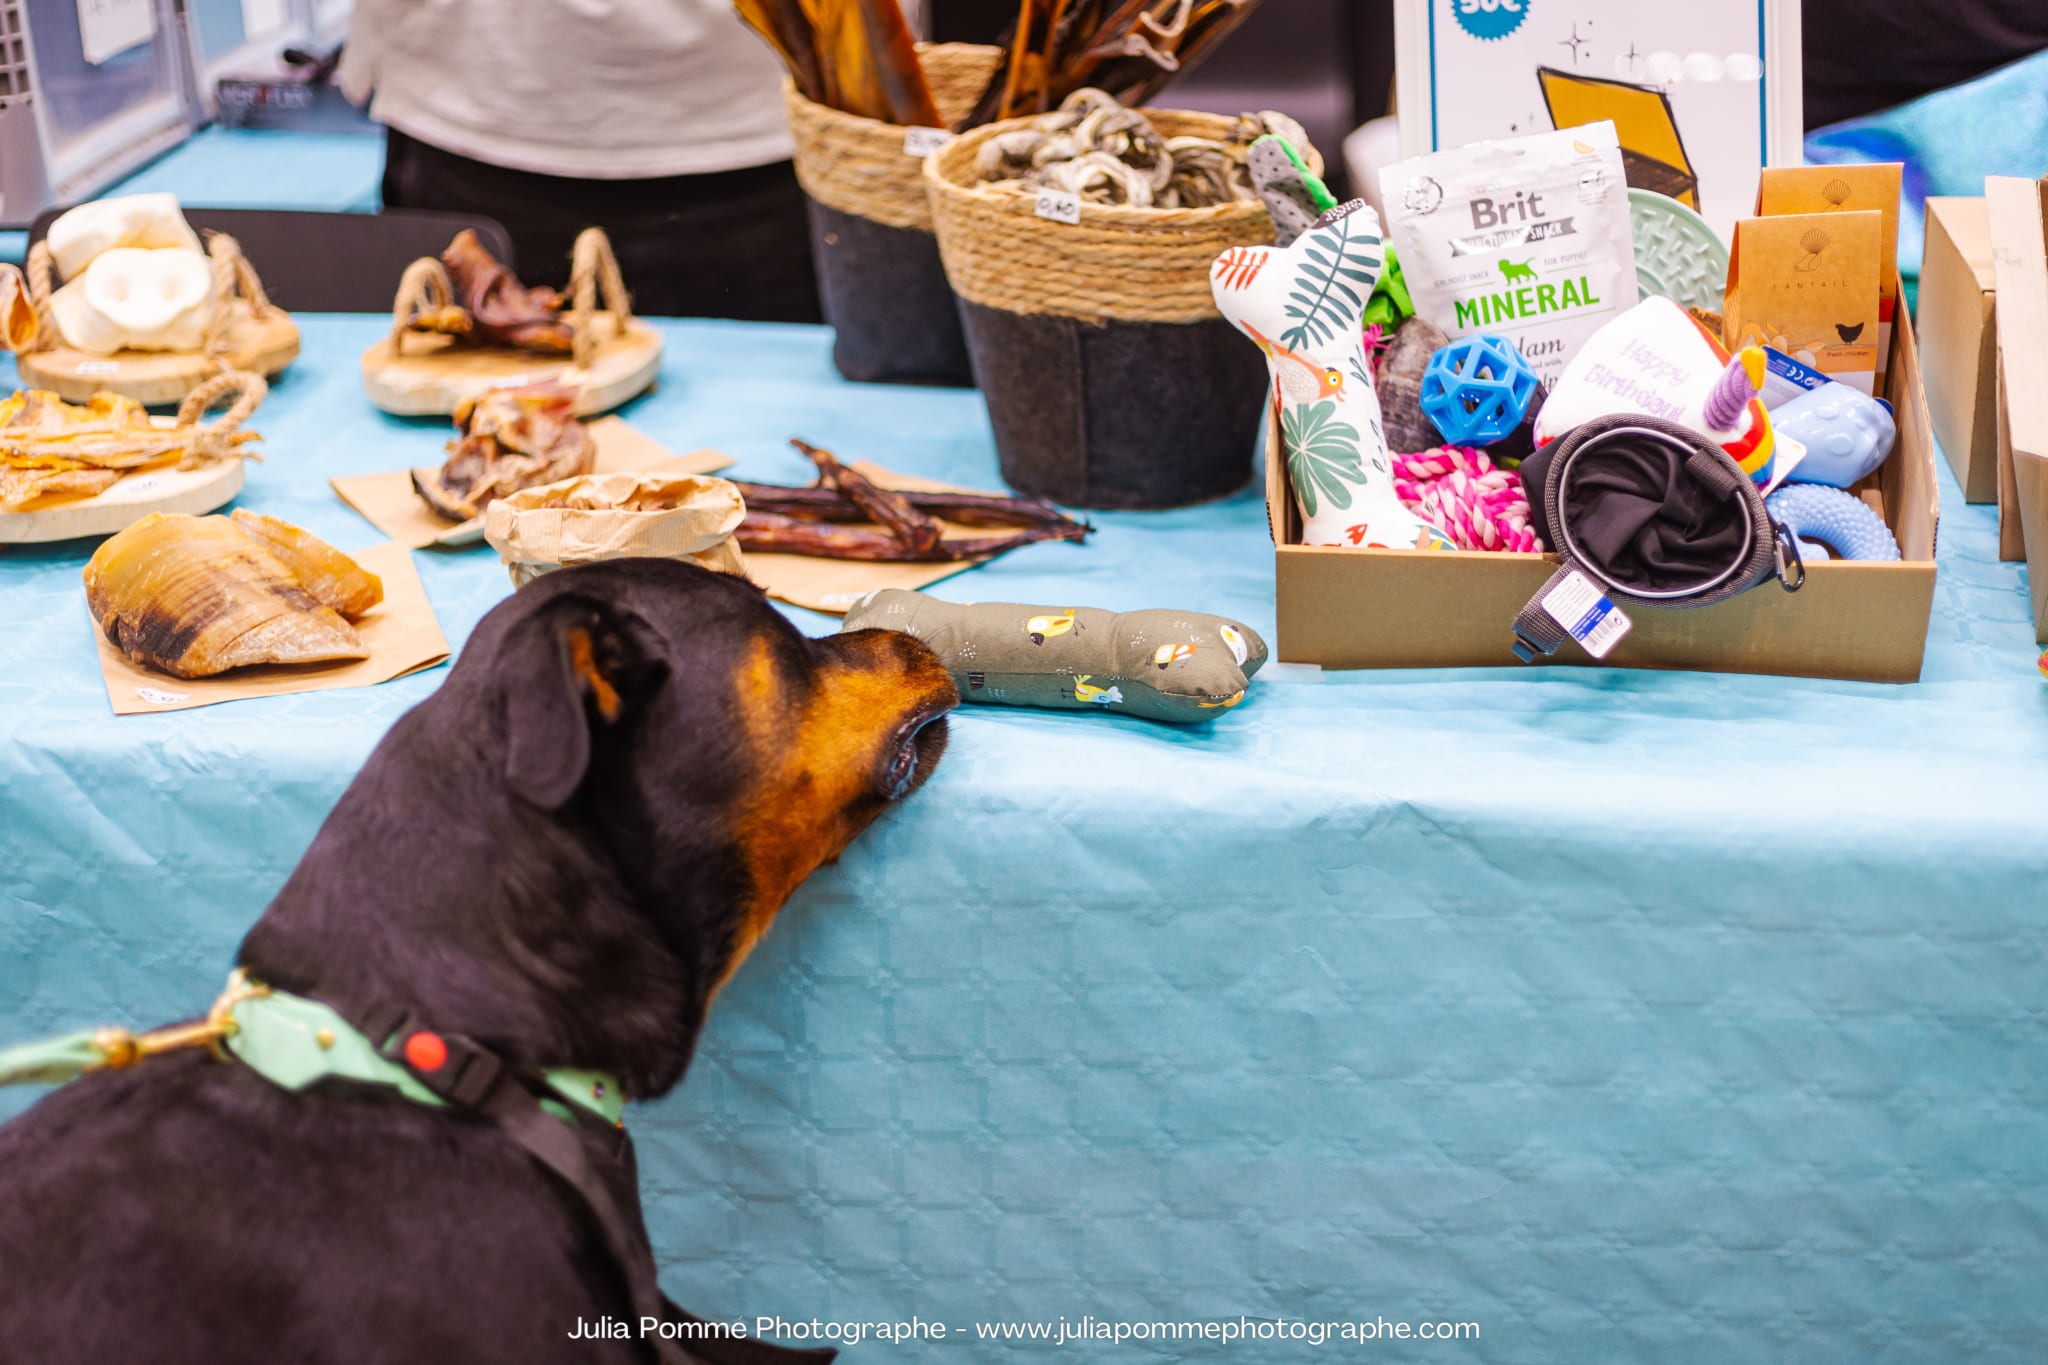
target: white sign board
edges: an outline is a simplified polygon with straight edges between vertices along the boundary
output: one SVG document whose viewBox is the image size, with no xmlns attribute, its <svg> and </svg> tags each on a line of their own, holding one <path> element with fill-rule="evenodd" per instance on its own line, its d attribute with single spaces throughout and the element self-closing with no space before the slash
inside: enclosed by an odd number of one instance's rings
<svg viewBox="0 0 2048 1365">
<path fill-rule="evenodd" d="M 84 59 L 88 64 L 99 65 L 130 49 L 150 41 L 155 36 L 156 24 L 153 0 L 76 0 L 76 4 Z"/>
<path fill-rule="evenodd" d="M 1760 166 L 1799 163 L 1802 132 L 1799 0 L 1433 0 L 1397 0 L 1398 103 L 1404 156 L 1611 118 L 1620 133 L 1630 185 L 1662 191 L 1698 209 L 1724 240 L 1732 240 L 1734 220 L 1752 214 Z"/>
</svg>

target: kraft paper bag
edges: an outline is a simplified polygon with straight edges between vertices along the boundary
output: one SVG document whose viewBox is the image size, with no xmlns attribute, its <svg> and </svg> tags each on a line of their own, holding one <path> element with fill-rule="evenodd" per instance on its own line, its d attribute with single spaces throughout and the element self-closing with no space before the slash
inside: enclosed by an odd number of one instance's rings
<svg viewBox="0 0 2048 1365">
<path fill-rule="evenodd" d="M 648 472 L 589 475 L 512 493 L 493 501 L 484 513 L 486 538 L 507 565 L 515 587 L 558 568 L 624 557 L 648 557 L 686 560 L 718 572 L 746 576 L 740 552 L 732 537 L 746 514 L 739 491 L 730 481 L 696 475 Z"/>
<path fill-rule="evenodd" d="M 329 482 L 339 497 L 397 543 L 414 549 L 432 546 L 455 548 L 483 543 L 485 535 L 481 516 L 455 526 L 435 514 L 416 492 L 409 469 L 370 475 L 336 478 Z M 614 415 L 587 423 L 595 448 L 593 474 L 650 470 L 677 473 L 710 473 L 731 465 L 731 458 L 706 449 L 679 456 Z"/>
<path fill-rule="evenodd" d="M 1724 317 L 1724 339 L 1731 351 L 1753 344 L 1773 347 L 1864 393 L 1874 395 L 1879 358 L 1880 271 L 1883 214 L 1874 210 L 1748 218 L 1737 221 Z"/>
<path fill-rule="evenodd" d="M 97 639 L 99 663 L 112 709 L 117 716 L 185 710 L 246 698 L 368 686 L 396 679 L 444 662 L 451 655 L 407 547 L 387 542 L 350 555 L 362 568 L 381 577 L 385 599 L 353 625 L 370 651 L 368 659 L 309 665 L 258 665 L 202 679 L 183 679 L 136 664 L 118 651 L 88 614 L 87 625 Z"/>
</svg>

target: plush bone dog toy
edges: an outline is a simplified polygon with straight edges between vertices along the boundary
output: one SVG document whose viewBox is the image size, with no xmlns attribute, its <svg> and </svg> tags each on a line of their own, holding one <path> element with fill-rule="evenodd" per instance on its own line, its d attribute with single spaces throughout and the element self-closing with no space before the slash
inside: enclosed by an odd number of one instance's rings
<svg viewBox="0 0 2048 1365">
<path fill-rule="evenodd" d="M 1328 212 L 1288 247 L 1238 246 L 1218 257 L 1212 268 L 1212 289 L 1219 311 L 1265 353 L 1273 380 L 1274 419 L 1285 448 L 1289 480 L 1303 517 L 1302 544 L 1386 548 L 1452 548 L 1448 539 L 1403 507 L 1394 490 L 1379 402 L 1367 364 L 1361 330 L 1364 311 L 1385 262 L 1378 214 L 1359 200 Z"/>
</svg>

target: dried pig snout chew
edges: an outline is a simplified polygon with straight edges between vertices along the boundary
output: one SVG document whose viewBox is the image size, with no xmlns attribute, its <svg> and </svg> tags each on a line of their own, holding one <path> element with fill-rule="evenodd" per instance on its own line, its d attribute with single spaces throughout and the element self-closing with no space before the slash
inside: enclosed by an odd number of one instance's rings
<svg viewBox="0 0 2048 1365">
<path fill-rule="evenodd" d="M 570 384 L 547 383 L 490 391 L 457 407 L 454 422 L 464 435 L 449 444 L 450 457 L 438 471 L 414 471 L 414 487 L 436 514 L 458 524 L 481 514 L 492 501 L 509 493 L 589 473 L 596 451 L 585 427 L 572 415 L 578 390 Z"/>
<path fill-rule="evenodd" d="M 201 678 L 246 665 L 320 663 L 368 658 L 368 650 L 351 623 L 382 600 L 382 583 L 346 556 L 299 527 L 238 511 L 234 517 L 151 514 L 103 543 L 83 571 L 89 610 L 111 643 L 131 660 L 181 678 Z"/>
<path fill-rule="evenodd" d="M 743 550 L 862 561 L 939 563 L 982 558 L 1041 541 L 1083 541 L 1092 528 L 1041 501 L 944 492 L 912 492 L 881 488 L 822 448 L 792 440 L 819 468 L 820 483 L 806 489 L 738 482 L 748 512 L 736 536 Z M 1015 528 L 1005 535 L 946 537 L 937 517 L 974 528 Z"/>
</svg>

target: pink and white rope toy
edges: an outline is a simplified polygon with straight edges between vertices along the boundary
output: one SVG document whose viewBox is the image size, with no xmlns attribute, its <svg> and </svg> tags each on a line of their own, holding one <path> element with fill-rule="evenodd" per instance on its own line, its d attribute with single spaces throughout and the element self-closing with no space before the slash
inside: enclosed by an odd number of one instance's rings
<svg viewBox="0 0 2048 1365">
<path fill-rule="evenodd" d="M 1443 532 L 1460 550 L 1536 552 L 1541 548 L 1529 523 L 1530 505 L 1517 472 L 1495 467 L 1483 451 L 1470 447 L 1443 446 L 1431 451 L 1391 455 L 1395 493 L 1404 505 Z"/>
</svg>

